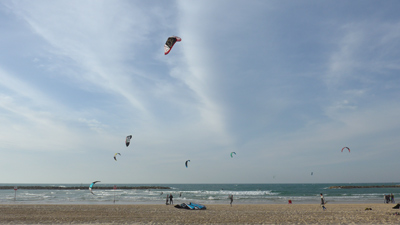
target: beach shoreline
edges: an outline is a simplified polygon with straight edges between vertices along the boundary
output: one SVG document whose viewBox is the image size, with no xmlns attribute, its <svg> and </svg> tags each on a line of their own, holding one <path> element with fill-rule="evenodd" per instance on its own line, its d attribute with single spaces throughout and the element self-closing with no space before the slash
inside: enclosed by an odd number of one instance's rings
<svg viewBox="0 0 400 225">
<path fill-rule="evenodd" d="M 150 186 L 149 184 L 121 184 L 117 185 L 117 189 L 98 189 L 98 187 L 110 187 L 110 184 L 100 184 L 93 187 L 93 194 L 86 188 L 80 190 L 68 189 L 70 190 L 56 189 L 52 190 L 42 189 L 23 189 L 24 186 L 34 187 L 38 186 L 49 187 L 66 187 L 71 188 L 79 186 L 79 184 L 16 184 L 19 190 L 7 189 L 0 189 L 0 204 L 8 203 L 27 204 L 109 204 L 117 203 L 122 204 L 161 204 L 165 203 L 167 195 L 173 195 L 175 202 L 197 202 L 203 204 L 222 204 L 229 203 L 228 196 L 233 195 L 235 204 L 287 204 L 289 200 L 296 204 L 311 204 L 319 202 L 319 194 L 323 193 L 326 199 L 331 204 L 342 204 L 383 203 L 383 199 L 384 195 L 393 193 L 395 197 L 400 195 L 399 188 L 374 188 L 352 189 L 329 189 L 331 185 L 340 186 L 344 183 L 337 183 L 333 184 L 240 184 L 236 185 L 232 184 L 175 184 L 177 185 L 164 184 L 150 185 L 155 186 L 171 187 L 167 190 L 159 189 L 118 189 L 119 186 L 125 187 Z M 372 183 L 368 184 L 356 184 L 362 186 L 376 186 L 389 185 L 385 183 Z"/>
<path fill-rule="evenodd" d="M 171 205 L 139 204 L 133 204 L 129 205 L 121 204 L 34 204 L 0 204 L 0 224 L 7 224 L 118 224 L 400 224 L 400 216 L 393 214 L 400 211 L 392 208 L 395 204 L 388 204 L 364 203 L 362 204 L 326 204 L 327 210 L 323 210 L 319 204 L 233 204 L 232 208 L 229 204 L 206 204 L 207 210 L 194 210 L 178 209 Z M 369 207 L 373 210 L 364 210 Z"/>
</svg>

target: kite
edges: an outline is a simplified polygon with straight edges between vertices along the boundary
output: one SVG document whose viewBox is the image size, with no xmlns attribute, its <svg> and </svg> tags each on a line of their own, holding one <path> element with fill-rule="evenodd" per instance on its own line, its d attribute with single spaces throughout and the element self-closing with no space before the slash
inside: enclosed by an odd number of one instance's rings
<svg viewBox="0 0 400 225">
<path fill-rule="evenodd" d="M 232 157 L 230 158 L 233 158 L 233 154 L 237 155 L 236 154 L 235 152 L 231 152 L 230 156 Z"/>
<path fill-rule="evenodd" d="M 126 138 L 126 147 L 128 147 L 130 143 L 130 141 L 132 137 L 132 135 L 128 135 Z"/>
<path fill-rule="evenodd" d="M 122 156 L 121 155 L 120 153 L 115 153 L 114 158 L 115 161 L 117 161 L 116 155 L 117 156 L 118 155 Z"/>
<path fill-rule="evenodd" d="M 347 148 L 350 154 L 350 149 L 348 147 L 344 147 L 344 148 L 343 147 L 341 151 L 342 153 L 345 148 L 346 150 Z"/>
<path fill-rule="evenodd" d="M 100 182 L 102 181 L 95 181 L 93 182 L 92 183 L 89 187 L 89 191 L 94 195 L 93 191 L 92 193 L 92 188 L 95 183 Z"/>
<path fill-rule="evenodd" d="M 313 172 L 311 172 L 311 177 L 313 174 Z"/>
<path fill-rule="evenodd" d="M 172 36 L 168 38 L 164 46 L 164 52 L 166 56 L 169 53 L 176 42 L 180 42 L 181 40 L 181 38 L 176 36 Z"/>
<path fill-rule="evenodd" d="M 189 204 L 183 203 L 179 205 L 180 204 L 173 206 L 176 208 L 184 209 L 195 210 L 205 210 L 206 208 L 207 207 L 203 205 L 190 202 Z"/>
<path fill-rule="evenodd" d="M 190 160 L 187 160 L 185 163 L 186 168 L 188 168 L 188 162 L 190 162 Z"/>
</svg>

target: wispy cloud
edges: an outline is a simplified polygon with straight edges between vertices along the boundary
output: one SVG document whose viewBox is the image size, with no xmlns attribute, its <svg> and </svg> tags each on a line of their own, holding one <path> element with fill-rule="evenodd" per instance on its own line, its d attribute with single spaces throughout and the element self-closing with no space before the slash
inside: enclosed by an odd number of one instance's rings
<svg viewBox="0 0 400 225">
<path fill-rule="evenodd" d="M 10 8 L 30 25 L 33 31 L 49 43 L 52 48 L 48 49 L 50 54 L 70 60 L 73 64 L 68 65 L 79 69 L 73 74 L 63 74 L 74 79 L 83 80 L 90 84 L 116 94 L 120 95 L 141 112 L 146 114 L 146 110 L 139 96 L 138 84 L 131 79 L 135 77 L 134 66 L 127 67 L 123 62 L 136 57 L 140 57 L 140 53 L 135 46 L 142 42 L 149 31 L 147 21 L 149 17 L 141 11 L 123 2 L 111 5 L 85 2 L 73 4 L 69 2 L 49 3 L 45 5 L 26 3 L 11 4 Z M 129 13 L 135 17 L 123 17 Z M 66 69 L 64 64 L 59 70 Z M 85 82 L 78 82 L 84 84 Z"/>
</svg>

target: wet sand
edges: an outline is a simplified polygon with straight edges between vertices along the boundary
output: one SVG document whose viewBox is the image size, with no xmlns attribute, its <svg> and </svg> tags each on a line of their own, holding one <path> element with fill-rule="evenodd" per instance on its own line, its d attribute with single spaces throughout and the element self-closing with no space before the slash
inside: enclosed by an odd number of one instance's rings
<svg viewBox="0 0 400 225">
<path fill-rule="evenodd" d="M 259 205 L 255 204 L 249 205 L 234 205 L 231 207 L 228 205 L 206 205 L 207 210 L 188 210 L 175 208 L 171 205 L 60 205 L 6 204 L 0 206 L 0 224 L 400 224 L 400 216 L 392 215 L 400 210 L 391 208 L 395 205 L 393 204 L 327 204 L 325 212 L 319 204 L 302 204 L 282 205 L 277 204 Z M 365 208 L 373 208 L 368 211 Z"/>
</svg>

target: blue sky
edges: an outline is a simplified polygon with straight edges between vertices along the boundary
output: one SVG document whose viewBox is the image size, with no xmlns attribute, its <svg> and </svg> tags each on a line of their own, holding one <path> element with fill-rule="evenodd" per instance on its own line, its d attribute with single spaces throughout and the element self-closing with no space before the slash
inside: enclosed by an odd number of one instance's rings
<svg viewBox="0 0 400 225">
<path fill-rule="evenodd" d="M 0 3 L 0 151 L 1 183 L 89 183 L 97 179 L 107 183 L 255 183 L 398 182 L 400 127 L 400 5 L 398 1 L 118 1 L 50 1 L 6 1 Z M 166 57 L 162 51 L 167 38 L 173 35 L 183 38 Z M 133 135 L 131 146 L 125 147 L 126 135 Z M 112 158 L 116 151 L 121 153 L 116 163 Z M 351 153 L 340 151 L 345 145 L 351 149 Z M 229 158 L 232 151 L 238 154 L 233 158 Z M 189 159 L 189 169 L 183 163 Z"/>
</svg>

